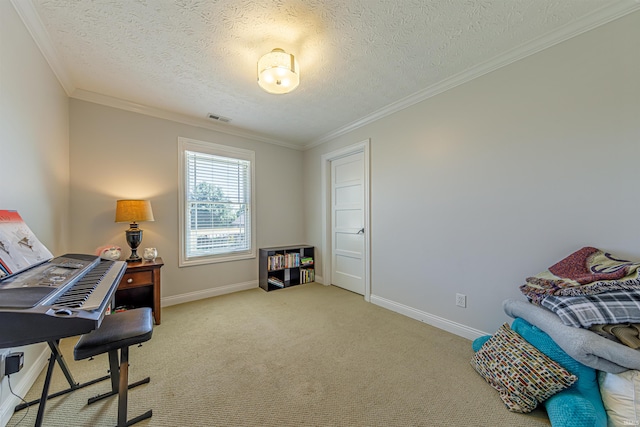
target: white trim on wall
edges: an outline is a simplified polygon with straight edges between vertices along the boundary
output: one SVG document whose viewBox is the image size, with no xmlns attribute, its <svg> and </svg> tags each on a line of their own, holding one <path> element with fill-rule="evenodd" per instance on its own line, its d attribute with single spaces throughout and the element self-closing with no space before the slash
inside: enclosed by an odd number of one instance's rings
<svg viewBox="0 0 640 427">
<path fill-rule="evenodd" d="M 14 8 L 22 20 L 42 54 L 63 88 L 68 97 L 76 91 L 76 86 L 68 70 L 64 64 L 59 53 L 53 44 L 51 38 L 38 14 L 32 1 L 24 0 L 10 0 Z"/>
<path fill-rule="evenodd" d="M 43 348 L 34 363 L 28 365 L 20 374 L 17 384 L 12 381 L 13 392 L 18 396 L 25 396 L 29 391 L 47 364 L 51 353 L 49 346 L 44 343 L 39 343 L 34 345 Z M 15 412 L 15 407 L 22 402 L 20 398 L 8 393 L 7 396 L 2 396 L 0 408 L 0 425 L 6 426 Z M 26 407 L 23 411 L 28 411 Z M 38 410 L 32 408 L 30 410 Z"/>
<path fill-rule="evenodd" d="M 303 149 L 309 149 L 339 137 L 364 126 L 453 88 L 520 60 L 624 16 L 640 9 L 640 0 L 625 0 L 614 4 L 606 4 L 600 9 L 570 24 L 516 47 L 493 58 L 473 66 L 467 70 L 445 79 L 433 85 L 392 103 L 348 124 L 332 131 L 304 145 Z"/>
<path fill-rule="evenodd" d="M 163 119 L 192 126 L 211 130 L 256 141 L 262 142 L 297 150 L 305 149 L 300 145 L 267 137 L 259 133 L 239 128 L 232 125 L 216 123 L 206 118 L 199 118 L 144 105 L 80 89 L 76 89 L 70 96 L 72 98 L 85 101 L 92 102 L 97 104 L 146 115 L 152 117 Z"/>
<path fill-rule="evenodd" d="M 328 181 L 331 175 L 331 161 L 349 155 L 362 152 L 364 157 L 364 225 L 365 231 L 364 235 L 365 241 L 365 270 L 364 274 L 365 282 L 365 288 L 364 299 L 369 302 L 371 293 L 371 272 L 370 262 L 371 256 L 370 203 L 370 139 L 321 155 L 321 172 L 322 222 L 322 264 L 323 284 L 330 285 L 331 280 L 332 256 L 331 252 L 332 244 L 331 227 L 329 227 L 331 201 L 331 187 Z"/>
<path fill-rule="evenodd" d="M 482 336 L 491 335 L 491 334 L 477 329 L 471 328 L 462 324 L 431 314 L 379 296 L 373 295 L 371 298 L 371 303 L 382 307 L 411 318 L 428 324 L 435 327 L 459 336 L 470 340 L 474 340 Z"/>
<path fill-rule="evenodd" d="M 162 298 L 160 306 L 165 307 L 190 302 L 223 295 L 246 290 L 258 288 L 258 280 L 233 284 L 199 291 L 186 293 Z"/>
<path fill-rule="evenodd" d="M 70 97 L 174 121 L 286 147 L 298 150 L 306 150 L 338 137 L 457 86 L 555 45 L 636 11 L 640 9 L 640 0 L 621 0 L 614 2 L 603 2 L 602 8 L 557 30 L 519 46 L 438 83 L 408 96 L 330 132 L 311 141 L 290 142 L 277 140 L 256 132 L 247 131 L 231 125 L 227 126 L 208 122 L 206 118 L 201 119 L 129 102 L 77 88 L 44 26 L 36 10 L 32 0 L 10 0 L 19 15 L 66 92 Z"/>
<path fill-rule="evenodd" d="M 179 184 L 178 191 L 178 215 L 180 227 L 179 236 L 179 267 L 185 267 L 206 264 L 255 258 L 257 254 L 257 219 L 256 194 L 255 151 L 207 141 L 201 141 L 182 137 L 178 137 L 178 180 Z M 242 160 L 249 162 L 249 177 L 248 181 L 249 191 L 244 193 L 250 197 L 249 203 L 250 229 L 250 249 L 239 252 L 228 252 L 218 255 L 209 254 L 204 256 L 187 258 L 187 245 L 186 234 L 188 228 L 186 224 L 186 211 L 187 183 L 185 159 L 187 151 L 191 151 Z"/>
</svg>

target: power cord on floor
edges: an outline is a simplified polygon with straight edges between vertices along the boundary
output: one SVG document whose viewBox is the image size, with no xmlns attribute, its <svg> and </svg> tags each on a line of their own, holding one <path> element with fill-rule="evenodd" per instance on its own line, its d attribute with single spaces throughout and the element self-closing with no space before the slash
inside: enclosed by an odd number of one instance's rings
<svg viewBox="0 0 640 427">
<path fill-rule="evenodd" d="M 11 375 L 7 375 L 8 381 L 9 391 L 10 389 L 11 394 L 20 399 L 23 403 L 27 404 L 27 403 L 22 397 L 18 395 L 12 390 L 10 378 L 11 378 Z M 14 427 L 18 426 L 24 420 L 28 414 L 29 410 L 29 406 L 27 406 L 25 413 L 21 419 L 14 425 Z"/>
</svg>

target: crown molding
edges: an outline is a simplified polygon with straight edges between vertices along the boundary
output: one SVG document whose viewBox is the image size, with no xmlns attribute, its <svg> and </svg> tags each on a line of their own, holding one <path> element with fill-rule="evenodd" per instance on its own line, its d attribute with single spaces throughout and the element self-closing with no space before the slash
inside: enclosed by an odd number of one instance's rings
<svg viewBox="0 0 640 427">
<path fill-rule="evenodd" d="M 51 38 L 37 12 L 31 0 L 10 0 L 11 3 L 23 22 L 28 31 L 31 35 L 39 49 L 66 93 L 68 97 L 74 92 L 76 88 L 72 78 L 67 69 L 64 65 L 58 52 L 51 41 Z"/>
<path fill-rule="evenodd" d="M 76 88 L 70 73 L 65 66 L 31 0 L 9 0 L 12 4 L 66 93 L 69 97 L 126 110 L 237 136 L 298 150 L 307 150 L 353 131 L 375 121 L 416 104 L 455 87 L 529 56 L 640 9 L 640 0 L 622 0 L 611 4 L 607 4 L 600 9 L 564 27 L 521 45 L 492 59 L 476 65 L 465 71 L 390 104 L 370 114 L 326 134 L 303 145 L 273 139 L 259 133 L 240 129 L 232 125 L 212 123 L 207 120 L 142 105 Z"/>
<path fill-rule="evenodd" d="M 81 89 L 77 89 L 69 96 L 72 98 L 141 114 L 153 117 L 172 121 L 236 136 L 297 150 L 304 149 L 299 145 L 270 138 L 255 132 L 241 129 L 232 125 L 213 123 L 205 118 L 199 118 L 139 104 L 129 101 Z"/>
<path fill-rule="evenodd" d="M 341 136 L 382 118 L 402 110 L 462 84 L 503 67 L 586 32 L 608 23 L 640 9 L 640 0 L 624 0 L 611 5 L 607 5 L 566 26 L 530 41 L 489 60 L 476 65 L 465 71 L 443 80 L 438 83 L 390 104 L 368 115 L 324 135 L 303 146 L 303 150 L 307 150 Z"/>
<path fill-rule="evenodd" d="M 143 105 L 77 88 L 63 62 L 59 53 L 54 46 L 46 29 L 31 0 L 9 0 L 13 6 L 64 90 L 69 97 L 151 116 L 220 132 L 253 140 L 277 145 L 296 150 L 302 150 L 301 146 L 296 144 L 273 139 L 256 132 L 246 131 L 230 125 L 211 123 L 209 119 L 193 117 Z"/>
</svg>

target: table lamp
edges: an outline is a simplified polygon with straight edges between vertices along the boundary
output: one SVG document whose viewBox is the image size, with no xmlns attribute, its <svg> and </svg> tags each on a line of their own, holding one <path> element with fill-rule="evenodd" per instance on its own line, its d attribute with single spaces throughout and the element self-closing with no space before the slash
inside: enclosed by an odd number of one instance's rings
<svg viewBox="0 0 640 427">
<path fill-rule="evenodd" d="M 131 256 L 125 260 L 128 262 L 140 261 L 141 257 L 137 253 L 137 249 L 142 240 L 143 230 L 139 229 L 137 222 L 148 221 L 154 221 L 154 219 L 150 201 L 146 200 L 117 200 L 115 222 L 130 222 L 130 227 L 126 232 L 126 240 L 131 250 Z"/>
</svg>

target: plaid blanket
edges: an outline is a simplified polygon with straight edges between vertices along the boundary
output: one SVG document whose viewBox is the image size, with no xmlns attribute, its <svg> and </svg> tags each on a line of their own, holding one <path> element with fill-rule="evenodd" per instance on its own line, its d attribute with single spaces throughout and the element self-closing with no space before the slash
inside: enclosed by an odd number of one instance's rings
<svg viewBox="0 0 640 427">
<path fill-rule="evenodd" d="M 614 291 L 593 295 L 586 295 L 574 297 L 548 296 L 542 300 L 541 306 L 555 313 L 565 325 L 586 328 L 596 324 L 601 324 L 640 323 L 640 290 L 633 291 Z"/>
<path fill-rule="evenodd" d="M 563 296 L 573 296 L 590 295 L 619 290 L 640 290 L 640 281 L 639 274 L 640 262 L 634 262 L 620 259 L 607 252 L 591 247 L 584 247 L 555 264 L 545 271 L 535 276 L 527 278 L 525 284 L 520 287 L 521 292 L 533 303 L 540 305 L 543 300 L 550 295 Z"/>
</svg>

